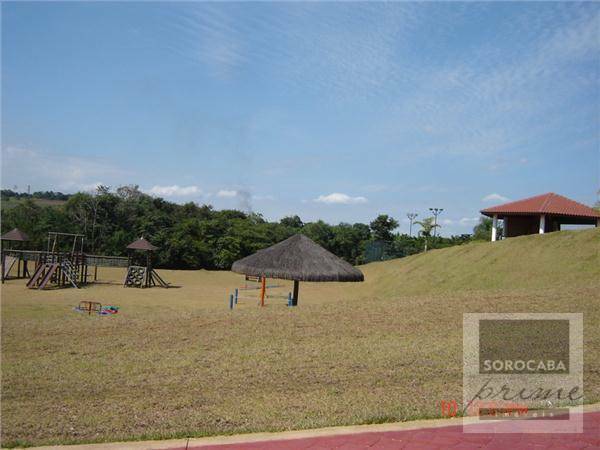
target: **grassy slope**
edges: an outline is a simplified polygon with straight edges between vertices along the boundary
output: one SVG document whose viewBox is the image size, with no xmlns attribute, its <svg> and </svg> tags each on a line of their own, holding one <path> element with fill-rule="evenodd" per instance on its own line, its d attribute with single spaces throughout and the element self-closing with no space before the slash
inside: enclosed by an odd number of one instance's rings
<svg viewBox="0 0 600 450">
<path fill-rule="evenodd" d="M 376 263 L 364 266 L 370 282 L 380 285 L 373 288 L 379 292 L 392 295 L 423 294 L 437 292 L 527 288 L 542 288 L 558 284 L 568 285 L 588 282 L 598 277 L 600 264 L 599 254 L 600 242 L 600 228 L 583 231 L 567 231 L 542 235 L 523 236 L 493 243 L 481 242 L 447 248 L 392 261 Z"/>
<path fill-rule="evenodd" d="M 2 289 L 2 440 L 4 445 L 102 441 L 304 428 L 439 416 L 439 401 L 462 398 L 462 313 L 467 312 L 584 312 L 585 336 L 585 401 L 600 401 L 600 309 L 598 249 L 599 229 L 511 239 L 505 242 L 473 244 L 363 267 L 367 280 L 363 283 L 302 283 L 300 306 L 292 310 L 271 300 L 263 310 L 253 301 L 243 301 L 233 313 L 226 308 L 226 294 L 241 283 L 241 276 L 227 272 L 160 271 L 168 281 L 183 286 L 179 289 L 122 289 L 123 270 L 101 270 L 101 277 L 116 284 L 97 284 L 88 288 L 38 292 L 25 289 L 23 281 L 8 281 Z M 70 311 L 82 299 L 122 306 L 116 317 L 86 317 Z M 286 282 L 280 293 L 291 289 Z"/>
</svg>

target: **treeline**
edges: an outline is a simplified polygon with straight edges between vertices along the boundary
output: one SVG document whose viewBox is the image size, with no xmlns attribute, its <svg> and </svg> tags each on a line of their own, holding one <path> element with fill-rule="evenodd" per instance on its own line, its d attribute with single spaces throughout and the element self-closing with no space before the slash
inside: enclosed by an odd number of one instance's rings
<svg viewBox="0 0 600 450">
<path fill-rule="evenodd" d="M 4 189 L 0 191 L 2 201 L 7 200 L 11 198 L 24 199 L 30 198 L 35 199 L 60 200 L 65 201 L 70 198 L 71 194 L 65 194 L 60 192 L 48 191 L 42 191 L 34 192 L 33 194 L 16 192 L 9 189 Z"/>
<path fill-rule="evenodd" d="M 126 255 L 126 246 L 142 235 L 160 248 L 156 253 L 158 267 L 185 269 L 228 269 L 234 261 L 278 242 L 297 233 L 303 233 L 333 253 L 354 264 L 405 256 L 423 251 L 427 245 L 429 249 L 461 244 L 472 239 L 470 235 L 448 237 L 432 237 L 431 223 L 423 222 L 420 235 L 416 237 L 392 233 L 398 224 L 392 217 L 381 215 L 368 225 L 362 223 L 330 225 L 322 221 L 303 223 L 298 216 L 286 217 L 278 222 L 268 222 L 259 214 L 250 214 L 235 210 L 216 210 L 210 205 L 198 205 L 194 203 L 177 204 L 143 194 L 136 186 L 123 186 L 112 192 L 101 186 L 96 194 L 80 193 L 70 195 L 65 204 L 60 206 L 42 206 L 28 199 L 9 209 L 2 208 L 2 233 L 16 227 L 28 233 L 32 241 L 26 244 L 33 249 L 45 249 L 49 231 L 85 234 L 85 252 L 108 255 Z"/>
</svg>

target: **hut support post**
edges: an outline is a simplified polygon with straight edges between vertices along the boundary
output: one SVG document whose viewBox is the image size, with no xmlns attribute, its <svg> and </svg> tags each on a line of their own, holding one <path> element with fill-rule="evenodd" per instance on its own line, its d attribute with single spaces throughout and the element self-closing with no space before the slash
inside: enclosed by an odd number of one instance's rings
<svg viewBox="0 0 600 450">
<path fill-rule="evenodd" d="M 292 302 L 292 306 L 297 306 L 298 302 L 299 288 L 299 282 L 298 280 L 294 280 L 293 295 Z"/>
<path fill-rule="evenodd" d="M 497 225 L 498 217 L 497 215 L 493 215 L 492 228 L 491 241 L 493 242 L 497 240 Z"/>
<path fill-rule="evenodd" d="M 146 272 L 145 287 L 150 287 L 152 269 L 151 262 L 150 254 L 147 250 L 146 255 Z"/>
<path fill-rule="evenodd" d="M 260 301 L 261 307 L 264 306 L 264 302 L 266 286 L 266 277 L 262 276 L 261 279 L 261 294 Z"/>
</svg>

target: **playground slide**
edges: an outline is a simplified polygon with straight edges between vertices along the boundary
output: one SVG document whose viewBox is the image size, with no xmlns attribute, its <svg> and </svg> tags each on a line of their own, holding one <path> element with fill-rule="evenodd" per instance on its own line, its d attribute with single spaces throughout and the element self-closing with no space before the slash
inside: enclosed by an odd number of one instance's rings
<svg viewBox="0 0 600 450">
<path fill-rule="evenodd" d="M 39 277 L 42 275 L 45 268 L 45 264 L 40 264 L 36 269 L 35 271 L 26 285 L 29 288 L 35 288 Z"/>
<path fill-rule="evenodd" d="M 156 278 L 161 286 L 167 288 L 169 287 L 169 284 L 162 279 L 158 274 L 156 271 L 152 270 L 152 276 Z"/>
<path fill-rule="evenodd" d="M 35 289 L 33 288 L 43 289 L 50 280 L 52 276 L 56 271 L 59 265 L 58 263 L 54 263 L 50 264 L 40 264 L 29 281 L 28 281 L 26 285 L 28 288 Z"/>
<path fill-rule="evenodd" d="M 55 272 L 59 265 L 58 263 L 54 263 L 50 265 L 48 270 L 46 274 L 42 280 L 40 285 L 39 285 L 38 289 L 44 289 L 47 283 L 48 283 L 52 276 Z"/>
</svg>

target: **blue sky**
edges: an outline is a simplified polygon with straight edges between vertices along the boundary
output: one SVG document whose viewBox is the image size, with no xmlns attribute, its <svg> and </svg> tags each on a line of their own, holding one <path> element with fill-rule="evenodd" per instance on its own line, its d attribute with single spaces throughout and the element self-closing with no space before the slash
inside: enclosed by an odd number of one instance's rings
<svg viewBox="0 0 600 450">
<path fill-rule="evenodd" d="M 600 186 L 600 3 L 75 3 L 2 3 L 2 187 L 70 192 L 92 189 L 97 182 L 109 185 L 138 184 L 144 191 L 179 202 L 211 203 L 218 208 L 251 208 L 271 220 L 298 213 L 305 221 L 321 218 L 332 223 L 370 220 L 381 212 L 402 220 L 400 231 L 407 231 L 406 212 L 416 211 L 424 218 L 429 207 L 444 207 L 442 235 L 469 232 L 483 207 L 552 190 L 591 205 Z"/>
</svg>

